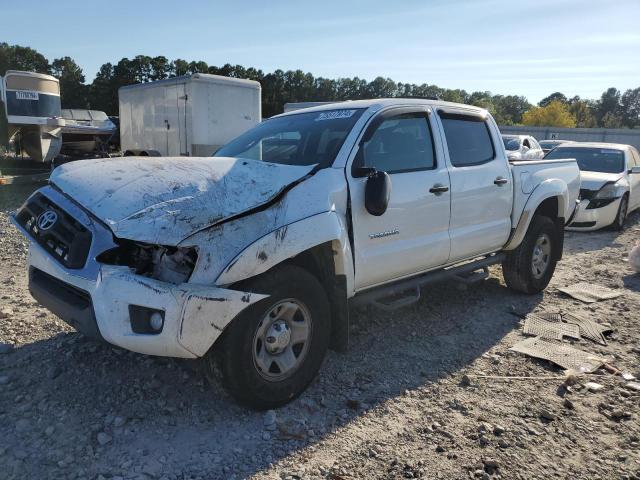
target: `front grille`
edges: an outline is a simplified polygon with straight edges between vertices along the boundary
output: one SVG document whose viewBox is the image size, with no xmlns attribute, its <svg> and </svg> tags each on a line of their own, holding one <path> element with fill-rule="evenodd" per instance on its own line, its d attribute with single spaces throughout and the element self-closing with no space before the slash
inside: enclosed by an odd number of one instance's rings
<svg viewBox="0 0 640 480">
<path fill-rule="evenodd" d="M 85 265 L 91 243 L 92 236 L 89 230 L 42 194 L 36 192 L 16 214 L 16 220 L 31 236 L 41 246 L 58 261 L 68 268 L 75 269 L 81 268 Z M 58 219 L 47 229 L 40 229 L 37 222 L 41 215 L 48 211 L 54 211 Z"/>
<path fill-rule="evenodd" d="M 598 192 L 596 191 L 582 188 L 579 192 L 579 199 L 582 200 L 589 200 Z"/>
</svg>

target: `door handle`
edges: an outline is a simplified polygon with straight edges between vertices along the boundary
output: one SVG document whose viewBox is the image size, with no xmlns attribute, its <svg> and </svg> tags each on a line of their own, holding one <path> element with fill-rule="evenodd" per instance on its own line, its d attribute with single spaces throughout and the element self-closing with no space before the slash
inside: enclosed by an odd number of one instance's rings
<svg viewBox="0 0 640 480">
<path fill-rule="evenodd" d="M 506 178 L 502 177 L 498 177 L 494 180 L 494 184 L 500 186 L 505 184 L 509 182 L 508 181 Z"/>
<path fill-rule="evenodd" d="M 440 184 L 436 184 L 430 188 L 428 192 L 438 195 L 448 191 L 450 187 Z"/>
</svg>

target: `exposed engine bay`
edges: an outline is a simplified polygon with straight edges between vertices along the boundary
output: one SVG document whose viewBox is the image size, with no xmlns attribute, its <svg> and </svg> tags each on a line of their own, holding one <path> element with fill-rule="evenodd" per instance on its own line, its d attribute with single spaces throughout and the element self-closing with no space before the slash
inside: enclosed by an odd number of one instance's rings
<svg viewBox="0 0 640 480">
<path fill-rule="evenodd" d="M 161 281 L 177 284 L 187 282 L 195 267 L 197 259 L 197 250 L 193 247 L 169 247 L 158 245 L 152 245 L 125 240 L 118 240 L 119 246 L 103 253 L 97 258 L 98 262 L 114 265 L 126 266 L 132 269 L 136 274 L 146 276 Z"/>
</svg>

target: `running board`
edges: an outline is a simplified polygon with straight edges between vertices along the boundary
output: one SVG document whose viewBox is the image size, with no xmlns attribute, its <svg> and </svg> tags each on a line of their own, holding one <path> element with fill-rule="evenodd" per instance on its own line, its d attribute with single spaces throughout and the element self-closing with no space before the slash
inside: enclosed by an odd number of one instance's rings
<svg viewBox="0 0 640 480">
<path fill-rule="evenodd" d="M 395 283 L 374 288 L 358 294 L 349 301 L 351 306 L 359 306 L 370 304 L 387 311 L 395 310 L 417 302 L 420 298 L 420 290 L 423 286 L 445 280 L 451 279 L 469 284 L 484 280 L 489 276 L 488 267 L 502 262 L 506 256 L 504 253 L 498 253 L 475 261 L 453 266 L 440 270 L 429 272 L 412 278 L 401 280 Z M 391 301 L 383 301 L 391 297 L 401 297 Z"/>
</svg>

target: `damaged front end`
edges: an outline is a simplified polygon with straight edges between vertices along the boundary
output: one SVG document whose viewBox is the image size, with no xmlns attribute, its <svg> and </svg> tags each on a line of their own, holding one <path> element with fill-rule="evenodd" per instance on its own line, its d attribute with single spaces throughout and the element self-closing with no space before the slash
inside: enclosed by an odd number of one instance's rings
<svg viewBox="0 0 640 480">
<path fill-rule="evenodd" d="M 197 247 L 178 247 L 154 245 L 126 240 L 117 240 L 118 246 L 103 253 L 96 258 L 102 264 L 130 267 L 135 274 L 174 284 L 179 284 L 187 282 L 194 271 L 198 256 Z"/>
</svg>

